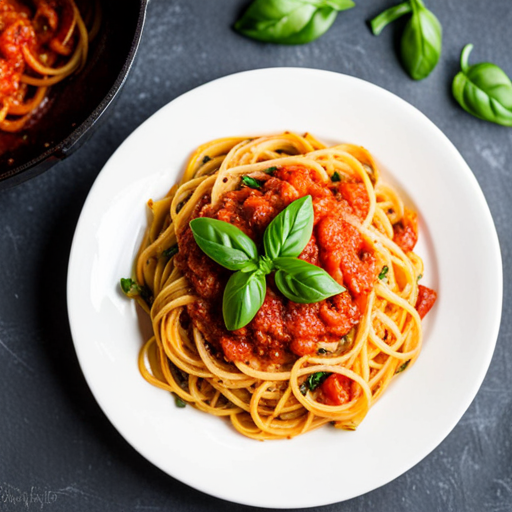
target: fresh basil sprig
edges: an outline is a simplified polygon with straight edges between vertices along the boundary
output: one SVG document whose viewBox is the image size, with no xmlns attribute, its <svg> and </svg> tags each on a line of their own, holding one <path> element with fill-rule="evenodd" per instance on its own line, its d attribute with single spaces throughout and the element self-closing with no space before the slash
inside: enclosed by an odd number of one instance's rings
<svg viewBox="0 0 512 512">
<path fill-rule="evenodd" d="M 465 111 L 478 118 L 505 126 L 512 126 L 512 85 L 511 81 L 504 71 L 494 64 L 486 62 L 479 63 L 469 66 L 468 61 L 469 55 L 473 47 L 471 43 L 463 48 L 461 55 L 461 70 L 455 77 L 452 84 L 452 91 L 455 98 Z"/>
<path fill-rule="evenodd" d="M 256 246 L 253 241 L 238 228 L 231 224 L 219 220 L 203 217 L 194 219 L 190 222 L 190 226 L 197 245 L 212 259 L 221 265 L 233 271 L 241 270 L 248 271 L 252 271 L 257 269 L 258 252 Z"/>
<path fill-rule="evenodd" d="M 330 27 L 334 21 L 338 12 L 352 8 L 356 4 L 351 0 L 254 0 L 242 16 L 235 24 L 235 29 L 244 35 L 260 41 L 283 44 L 302 44 L 311 42 L 325 33 Z"/>
<path fill-rule="evenodd" d="M 379 35 L 385 26 L 406 14 L 412 14 L 404 29 L 401 40 L 401 59 L 404 67 L 411 77 L 416 80 L 421 80 L 427 77 L 437 65 L 441 54 L 442 46 L 442 27 L 435 15 L 426 8 L 422 0 L 407 0 L 407 1 L 392 7 L 388 9 L 369 22 L 374 35 Z"/>
<path fill-rule="evenodd" d="M 263 235 L 264 254 L 259 255 L 255 243 L 238 228 L 226 222 L 204 217 L 194 219 L 189 223 L 197 245 L 211 258 L 219 264 L 235 272 L 228 281 L 223 296 L 223 315 L 227 330 L 235 330 L 245 326 L 254 318 L 264 301 L 266 293 L 266 276 L 276 269 L 275 282 L 277 287 L 286 298 L 299 303 L 310 303 L 317 302 L 345 291 L 330 275 L 321 268 L 297 258 L 310 240 L 313 228 L 314 212 L 311 196 L 306 196 L 293 202 L 272 220 Z"/>
</svg>

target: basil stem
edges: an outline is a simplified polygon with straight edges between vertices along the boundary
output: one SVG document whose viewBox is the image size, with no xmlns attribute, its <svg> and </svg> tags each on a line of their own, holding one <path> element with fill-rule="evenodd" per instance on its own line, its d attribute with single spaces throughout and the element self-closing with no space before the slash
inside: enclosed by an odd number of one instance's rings
<svg viewBox="0 0 512 512">
<path fill-rule="evenodd" d="M 311 196 L 304 196 L 289 205 L 274 218 L 265 231 L 263 239 L 265 251 L 266 255 L 272 259 L 279 257 L 298 257 L 309 241 L 313 230 L 314 212 Z"/>
<path fill-rule="evenodd" d="M 392 7 L 386 10 L 379 15 L 374 18 L 370 21 L 372 32 L 377 37 L 387 25 L 394 21 L 398 19 L 402 16 L 411 12 L 412 8 L 409 0 Z"/>
<path fill-rule="evenodd" d="M 297 258 L 291 258 L 278 258 L 274 260 L 275 269 L 278 269 L 275 275 L 275 282 L 277 287 L 286 298 L 298 303 L 311 303 L 318 302 L 332 296 L 343 292 L 345 289 L 334 280 L 326 271 L 321 268 Z"/>
<path fill-rule="evenodd" d="M 225 324 L 227 329 L 232 331 L 245 326 L 252 320 L 262 306 L 266 293 L 266 283 L 265 276 L 259 271 L 246 273 L 242 272 L 235 272 L 229 279 L 224 292 L 223 299 L 223 315 Z"/>
<path fill-rule="evenodd" d="M 258 252 L 255 243 L 237 227 L 231 224 L 215 219 L 201 217 L 191 220 L 190 226 L 195 240 L 197 244 L 208 256 L 219 264 L 230 270 L 238 270 L 251 271 L 257 269 Z"/>
<path fill-rule="evenodd" d="M 351 0 L 254 0 L 242 16 L 235 24 L 235 29 L 246 36 L 260 41 L 283 44 L 302 44 L 311 42 L 325 33 L 330 27 L 336 18 L 338 12 L 352 8 L 355 3 Z"/>
<path fill-rule="evenodd" d="M 133 296 L 134 295 L 139 295 L 141 292 L 141 288 L 133 279 L 129 278 L 121 278 L 120 281 L 120 285 L 123 292 L 127 295 Z"/>
<path fill-rule="evenodd" d="M 455 77 L 452 84 L 453 95 L 462 108 L 475 117 L 504 126 L 512 126 L 512 82 L 503 70 L 494 64 L 485 62 L 479 63 L 469 66 L 468 61 L 469 55 L 473 47 L 471 43 L 463 48 L 461 55 L 461 70 Z"/>
<path fill-rule="evenodd" d="M 442 43 L 442 28 L 439 22 L 433 13 L 426 8 L 421 0 L 410 0 L 412 8 L 412 15 L 405 27 L 401 41 L 401 56 L 403 65 L 411 77 L 416 80 L 421 80 L 425 78 L 430 74 L 437 64 L 441 55 Z"/>
</svg>

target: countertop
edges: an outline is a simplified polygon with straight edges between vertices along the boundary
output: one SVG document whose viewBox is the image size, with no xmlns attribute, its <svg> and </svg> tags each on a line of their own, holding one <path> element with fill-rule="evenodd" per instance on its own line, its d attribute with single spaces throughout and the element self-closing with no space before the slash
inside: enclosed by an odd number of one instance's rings
<svg viewBox="0 0 512 512">
<path fill-rule="evenodd" d="M 81 372 L 71 338 L 66 309 L 67 266 L 73 233 L 82 207 L 97 174 L 126 137 L 158 109 L 185 92 L 214 79 L 243 70 L 281 66 L 320 68 L 356 76 L 389 90 L 418 108 L 446 134 L 472 169 L 487 199 L 499 236 L 504 268 L 504 302 L 500 333 L 490 368 L 477 396 L 456 427 L 434 451 L 412 469 L 390 483 L 361 497 L 316 509 L 335 512 L 378 511 L 470 511 L 503 512 L 512 510 L 512 321 L 508 315 L 512 305 L 508 276 L 512 267 L 512 130 L 468 116 L 454 101 L 450 92 L 451 80 L 458 70 L 460 50 L 469 41 L 475 45 L 470 62 L 492 61 L 512 76 L 512 7 L 509 0 L 427 0 L 427 4 L 440 20 L 444 28 L 443 57 L 432 75 L 419 83 L 410 79 L 402 69 L 395 50 L 403 23 L 388 27 L 378 38 L 371 35 L 366 21 L 393 4 L 389 0 L 357 1 L 354 9 L 340 13 L 331 29 L 317 41 L 300 47 L 263 44 L 240 36 L 231 27 L 248 3 L 244 0 L 151 0 L 138 57 L 116 104 L 85 145 L 64 161 L 34 179 L 0 193 L 0 277 L 3 292 L 0 297 L 0 511 L 42 510 L 57 511 L 217 511 L 252 510 L 202 494 L 165 474 L 143 458 L 116 431 L 94 399 Z M 467 293 L 471 293 L 472 274 L 467 276 Z M 344 463 L 340 461 L 340 480 Z"/>
</svg>

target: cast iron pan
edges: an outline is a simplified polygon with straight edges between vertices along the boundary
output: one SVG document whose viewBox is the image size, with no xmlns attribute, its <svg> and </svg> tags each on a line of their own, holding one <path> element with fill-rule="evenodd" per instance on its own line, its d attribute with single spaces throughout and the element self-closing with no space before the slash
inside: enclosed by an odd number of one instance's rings
<svg viewBox="0 0 512 512">
<path fill-rule="evenodd" d="M 102 0 L 102 24 L 99 34 L 91 44 L 89 57 L 85 68 L 79 73 L 70 77 L 52 87 L 46 104 L 32 119 L 23 131 L 17 134 L 0 133 L 0 189 L 12 186 L 33 177 L 47 169 L 73 152 L 86 140 L 101 117 L 110 106 L 126 79 L 136 54 L 143 28 L 148 0 Z"/>
</svg>

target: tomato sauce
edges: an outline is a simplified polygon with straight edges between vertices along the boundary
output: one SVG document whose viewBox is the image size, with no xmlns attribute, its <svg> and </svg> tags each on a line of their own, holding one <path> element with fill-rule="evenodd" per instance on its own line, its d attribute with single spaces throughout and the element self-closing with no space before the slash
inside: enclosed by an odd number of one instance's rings
<svg viewBox="0 0 512 512">
<path fill-rule="evenodd" d="M 187 315 L 203 334 L 214 351 L 227 360 L 249 362 L 259 367 L 278 366 L 307 354 L 313 354 L 326 344 L 336 344 L 357 324 L 365 308 L 367 297 L 378 274 L 374 253 L 367 245 L 358 231 L 349 222 L 351 218 L 364 219 L 369 209 L 369 200 L 363 183 L 353 180 L 326 184 L 308 169 L 298 166 L 287 166 L 274 171 L 273 176 L 265 175 L 260 190 L 246 187 L 226 193 L 216 207 L 209 204 L 210 198 L 206 195 L 197 206 L 193 217 L 204 216 L 226 221 L 238 227 L 253 240 L 261 251 L 264 231 L 273 218 L 293 201 L 306 195 L 312 196 L 315 217 L 313 233 L 300 258 L 323 268 L 339 283 L 346 288 L 345 292 L 317 303 L 300 305 L 287 299 L 278 291 L 271 274 L 267 276 L 267 290 L 264 302 L 254 319 L 246 326 L 235 331 L 225 329 L 222 313 L 222 298 L 224 289 L 231 272 L 217 264 L 199 249 L 188 226 L 178 236 L 179 252 L 175 259 L 176 264 L 188 279 L 200 300 L 187 307 Z"/>
</svg>

